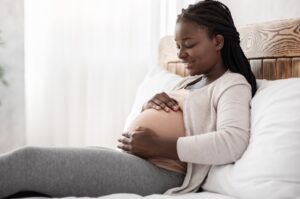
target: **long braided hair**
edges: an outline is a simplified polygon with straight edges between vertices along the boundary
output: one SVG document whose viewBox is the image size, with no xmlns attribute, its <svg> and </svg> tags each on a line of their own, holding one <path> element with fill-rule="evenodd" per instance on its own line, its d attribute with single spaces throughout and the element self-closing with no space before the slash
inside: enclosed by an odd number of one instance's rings
<svg viewBox="0 0 300 199">
<path fill-rule="evenodd" d="M 222 58 L 225 66 L 229 68 L 233 72 L 239 73 L 244 76 L 252 87 L 252 98 L 255 94 L 257 89 L 256 79 L 253 73 L 249 62 L 241 48 L 239 34 L 234 24 L 230 11 L 227 6 L 222 3 L 218 1 L 212 0 L 205 0 L 194 4 L 189 5 L 187 9 L 182 9 L 182 13 L 178 15 L 176 23 L 178 23 L 184 20 L 195 22 L 200 26 L 204 26 L 208 29 L 208 33 L 211 38 L 214 35 L 219 34 L 224 37 L 224 45 L 221 51 Z"/>
</svg>

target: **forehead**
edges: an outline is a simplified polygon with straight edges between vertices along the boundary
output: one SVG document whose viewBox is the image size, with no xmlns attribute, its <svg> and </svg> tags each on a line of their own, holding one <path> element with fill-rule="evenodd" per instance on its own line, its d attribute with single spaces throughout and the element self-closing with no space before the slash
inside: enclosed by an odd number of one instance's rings
<svg viewBox="0 0 300 199">
<path fill-rule="evenodd" d="M 205 26 L 201 26 L 194 22 L 186 21 L 182 21 L 177 23 L 176 22 L 175 33 L 175 41 L 184 40 L 188 38 L 197 38 L 202 37 L 206 35 L 206 31 L 204 27 Z"/>
</svg>

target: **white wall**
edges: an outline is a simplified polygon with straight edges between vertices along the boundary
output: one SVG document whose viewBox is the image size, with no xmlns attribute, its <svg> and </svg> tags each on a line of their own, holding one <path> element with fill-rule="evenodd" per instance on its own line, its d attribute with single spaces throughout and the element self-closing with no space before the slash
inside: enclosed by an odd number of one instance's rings
<svg viewBox="0 0 300 199">
<path fill-rule="evenodd" d="M 219 0 L 223 3 L 228 6 L 231 12 L 236 26 L 255 23 L 259 22 L 263 22 L 275 20 L 294 18 L 300 17 L 300 0 Z"/>
<path fill-rule="evenodd" d="M 8 88 L 0 84 L 0 99 L 2 103 L 0 106 L 0 153 L 20 146 L 24 144 L 24 71 L 24 31 L 23 0 L 0 0 L 0 29 L 1 31 L 0 36 L 4 42 L 4 46 L 0 46 L 0 65 L 2 65 L 5 70 L 5 78 L 9 84 Z"/>
</svg>

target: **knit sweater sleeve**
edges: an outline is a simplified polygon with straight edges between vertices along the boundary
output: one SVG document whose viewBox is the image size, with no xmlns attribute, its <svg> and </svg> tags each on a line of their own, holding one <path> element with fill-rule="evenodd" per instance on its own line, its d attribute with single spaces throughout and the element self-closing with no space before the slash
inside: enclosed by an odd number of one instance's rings
<svg viewBox="0 0 300 199">
<path fill-rule="evenodd" d="M 242 155 L 248 146 L 250 131 L 250 104 L 252 96 L 251 91 L 251 86 L 248 84 L 237 84 L 228 88 L 218 96 L 217 105 L 216 131 L 195 133 L 195 135 L 178 138 L 176 146 L 179 159 L 184 162 L 188 162 L 200 164 L 217 165 L 231 163 L 237 161 Z"/>
</svg>

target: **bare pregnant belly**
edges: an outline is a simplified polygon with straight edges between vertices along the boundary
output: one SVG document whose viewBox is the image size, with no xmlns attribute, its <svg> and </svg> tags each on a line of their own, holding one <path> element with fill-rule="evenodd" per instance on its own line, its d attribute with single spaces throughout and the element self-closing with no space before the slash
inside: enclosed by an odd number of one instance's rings
<svg viewBox="0 0 300 199">
<path fill-rule="evenodd" d="M 182 106 L 183 95 L 184 93 L 183 91 L 179 91 L 172 95 L 170 94 L 171 97 L 177 100 L 181 110 L 175 111 L 171 111 L 167 112 L 163 110 L 148 109 L 140 113 L 133 121 L 130 125 L 128 129 L 129 132 L 133 131 L 136 126 L 140 126 L 145 127 L 151 129 L 158 135 L 164 137 L 181 137 L 185 136 L 185 129 L 183 117 Z M 185 173 L 186 169 L 186 163 L 178 160 L 174 160 L 166 158 L 160 157 L 156 157 L 147 159 L 154 164 L 160 167 L 177 172 Z"/>
<path fill-rule="evenodd" d="M 147 109 L 138 115 L 138 116 L 131 124 L 128 131 L 132 131 L 135 127 L 136 126 L 140 126 L 152 129 L 155 132 L 160 136 L 167 137 L 178 137 L 183 136 L 185 135 L 185 131 L 182 111 L 178 111 L 176 112 L 174 111 L 166 112 L 163 110 Z"/>
<path fill-rule="evenodd" d="M 184 97 L 188 91 L 184 89 L 180 89 L 180 90 L 171 91 L 167 93 L 169 96 L 177 101 L 180 108 L 180 110 L 176 111 L 174 111 L 170 110 L 169 112 L 163 111 L 165 110 L 148 109 L 140 113 L 133 121 L 129 126 L 128 131 L 132 131 L 136 126 L 141 126 L 152 129 L 155 132 L 160 136 L 172 137 L 176 137 L 185 136 L 185 129 L 182 109 L 183 111 L 183 105 Z"/>
</svg>

